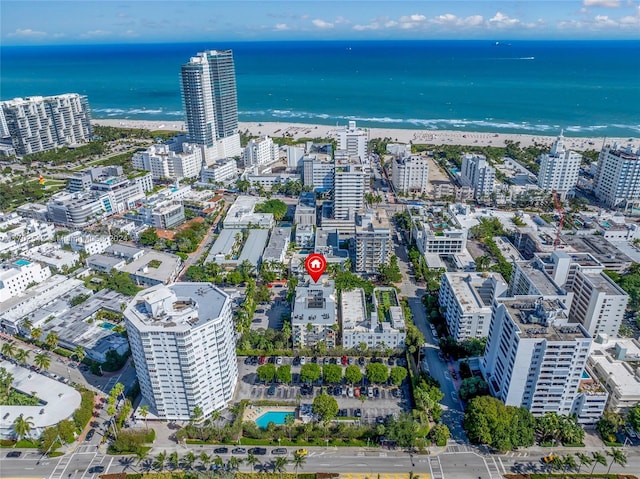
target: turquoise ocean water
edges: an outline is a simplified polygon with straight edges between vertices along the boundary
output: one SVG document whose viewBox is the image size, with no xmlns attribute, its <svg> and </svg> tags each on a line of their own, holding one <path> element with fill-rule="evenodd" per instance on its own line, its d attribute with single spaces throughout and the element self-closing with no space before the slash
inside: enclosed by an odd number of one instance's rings
<svg viewBox="0 0 640 479">
<path fill-rule="evenodd" d="M 341 42 L 294 42 L 110 45 L 0 48 L 0 98 L 79 92 L 88 96 L 94 118 L 120 118 L 183 121 L 179 81 L 180 65 L 197 52 L 206 49 L 233 49 L 236 66 L 240 121 L 291 121 L 334 125 L 354 118 L 360 126 L 429 129 L 441 128 L 512 133 L 555 134 L 563 127 L 567 135 L 640 136 L 640 41 L 614 42 L 563 42 L 417 41 Z"/>
</svg>

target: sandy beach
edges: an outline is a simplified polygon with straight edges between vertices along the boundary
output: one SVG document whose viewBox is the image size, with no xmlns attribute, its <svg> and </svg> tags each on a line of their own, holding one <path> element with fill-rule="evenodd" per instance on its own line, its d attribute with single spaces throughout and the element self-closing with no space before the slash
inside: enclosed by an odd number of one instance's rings
<svg viewBox="0 0 640 479">
<path fill-rule="evenodd" d="M 424 144 L 478 146 L 492 146 L 503 147 L 506 141 L 520 142 L 521 146 L 531 146 L 535 144 L 542 144 L 550 146 L 556 137 L 550 136 L 498 133 L 489 133 L 443 130 L 396 129 L 388 128 L 368 128 L 370 138 L 391 138 L 393 142 Z M 248 131 L 251 135 L 277 137 L 287 136 L 295 139 L 304 138 L 327 138 L 336 136 L 336 126 L 281 122 L 239 122 L 239 129 L 244 132 Z M 162 130 L 185 131 L 185 122 L 167 121 L 156 121 L 117 119 L 94 119 L 93 124 L 100 125 L 127 128 L 140 128 L 152 130 Z M 578 151 L 591 149 L 600 150 L 604 142 L 609 143 L 616 142 L 623 145 L 630 143 L 628 138 L 579 137 L 567 136 L 565 142 L 567 147 Z M 640 139 L 634 138 L 633 144 L 640 144 Z"/>
</svg>

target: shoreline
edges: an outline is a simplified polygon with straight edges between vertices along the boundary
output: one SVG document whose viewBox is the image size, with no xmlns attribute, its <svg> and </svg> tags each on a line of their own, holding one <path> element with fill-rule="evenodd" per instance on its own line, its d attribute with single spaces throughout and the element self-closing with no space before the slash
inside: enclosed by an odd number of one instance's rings
<svg viewBox="0 0 640 479">
<path fill-rule="evenodd" d="M 475 146 L 486 146 L 505 147 L 505 141 L 519 142 L 521 147 L 533 146 L 542 144 L 550 147 L 558 136 L 554 136 L 502 133 L 473 132 L 449 130 L 402 129 L 385 128 L 362 128 L 369 132 L 370 139 L 379 138 L 391 138 L 393 142 L 421 144 Z M 289 122 L 238 122 L 239 130 L 255 136 L 286 137 L 294 139 L 307 138 L 335 138 L 337 130 L 335 126 Z M 139 128 L 151 130 L 185 131 L 185 121 L 168 120 L 164 121 L 117 119 L 93 119 L 91 124 L 123 128 Z M 594 136 L 584 137 L 565 136 L 565 147 L 578 151 L 591 150 L 599 151 L 605 143 L 617 143 L 621 145 L 629 144 L 629 138 L 610 138 Z M 640 139 L 634 137 L 632 143 L 636 145 L 640 144 Z"/>
</svg>

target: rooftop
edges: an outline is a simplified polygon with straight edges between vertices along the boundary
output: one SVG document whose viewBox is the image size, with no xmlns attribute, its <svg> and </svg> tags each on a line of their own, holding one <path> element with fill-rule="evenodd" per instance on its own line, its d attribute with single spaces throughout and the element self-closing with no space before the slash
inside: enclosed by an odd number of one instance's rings
<svg viewBox="0 0 640 479">
<path fill-rule="evenodd" d="M 329 280 L 323 277 L 318 284 L 310 281 L 305 284 L 297 286 L 295 299 L 292 312 L 292 326 L 300 326 L 309 323 L 316 324 L 331 325 L 336 323 L 336 307 L 335 284 L 333 280 Z"/>
<path fill-rule="evenodd" d="M 527 296 L 499 301 L 507 308 L 509 315 L 516 325 L 521 333 L 520 337 L 524 339 L 544 339 L 548 341 L 572 341 L 576 339 L 591 338 L 579 323 L 567 323 L 568 311 L 560 300 L 548 300 Z"/>
<path fill-rule="evenodd" d="M 446 279 L 454 291 L 457 299 L 465 312 L 476 311 L 482 309 L 489 311 L 492 307 L 493 299 L 493 287 L 492 282 L 495 281 L 504 285 L 504 289 L 506 289 L 506 282 L 500 273 L 490 272 L 492 273 L 445 273 Z"/>
<path fill-rule="evenodd" d="M 181 263 L 181 259 L 176 255 L 161 252 L 153 250 L 145 250 L 145 254 L 125 266 L 123 271 L 133 274 L 164 282 L 170 279 Z M 148 266 L 151 261 L 160 262 L 157 267 Z"/>
<path fill-rule="evenodd" d="M 229 296 L 221 290 L 209 283 L 182 282 L 169 285 L 156 285 L 141 292 L 129 303 L 124 315 L 140 329 L 159 329 L 166 330 L 170 328 L 177 330 L 184 331 L 199 327 L 210 321 L 217 320 L 222 314 L 225 303 L 229 300 Z"/>
<path fill-rule="evenodd" d="M 517 265 L 522 270 L 529 280 L 543 296 L 549 296 L 564 295 L 565 293 L 553 280 L 550 276 L 536 266 L 533 262 L 528 261 L 526 262 L 518 262 Z"/>
<path fill-rule="evenodd" d="M 287 246 L 290 240 L 292 228 L 290 227 L 277 227 L 272 230 L 268 245 L 263 254 L 263 261 L 274 260 L 279 261 L 283 251 Z"/>
</svg>

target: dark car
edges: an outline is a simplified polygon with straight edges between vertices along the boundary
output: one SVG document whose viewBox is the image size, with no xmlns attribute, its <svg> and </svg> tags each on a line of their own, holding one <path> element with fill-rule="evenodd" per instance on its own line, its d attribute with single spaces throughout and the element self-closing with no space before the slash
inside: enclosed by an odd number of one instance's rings
<svg viewBox="0 0 640 479">
<path fill-rule="evenodd" d="M 288 452 L 286 448 L 274 448 L 271 453 L 274 455 L 286 455 Z"/>
<path fill-rule="evenodd" d="M 267 449 L 262 447 L 253 447 L 255 448 L 250 448 L 248 451 L 249 454 L 258 455 L 266 455 L 267 451 Z"/>
<path fill-rule="evenodd" d="M 271 385 L 268 390 L 267 393 L 270 397 L 271 396 L 275 395 L 276 391 L 276 387 L 275 385 Z"/>
<path fill-rule="evenodd" d="M 374 388 L 373 393 L 375 398 L 381 397 L 380 396 L 380 392 L 379 388 L 375 387 L 377 388 Z"/>
<path fill-rule="evenodd" d="M 362 412 L 361 409 L 355 409 L 354 412 L 354 416 L 358 418 L 362 416 Z"/>
<path fill-rule="evenodd" d="M 395 361 L 393 357 L 392 359 L 391 356 L 388 360 L 388 364 L 389 366 L 393 366 L 395 365 Z"/>
<path fill-rule="evenodd" d="M 234 454 L 246 454 L 246 449 L 244 448 L 239 447 L 237 448 L 232 449 L 231 453 Z"/>
<path fill-rule="evenodd" d="M 6 457 L 9 458 L 19 458 L 22 454 L 22 452 L 20 451 L 12 451 L 8 453 Z"/>
<path fill-rule="evenodd" d="M 87 434 L 85 438 L 85 441 L 90 441 L 93 437 L 95 433 L 95 429 L 90 429 Z"/>
<path fill-rule="evenodd" d="M 88 472 L 92 474 L 95 473 L 100 473 L 104 472 L 105 469 L 104 466 L 94 466 L 90 468 L 89 468 Z"/>
<path fill-rule="evenodd" d="M 222 447 L 214 449 L 214 453 L 217 454 L 227 454 L 228 452 L 228 448 L 224 447 Z"/>
</svg>

